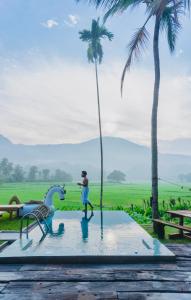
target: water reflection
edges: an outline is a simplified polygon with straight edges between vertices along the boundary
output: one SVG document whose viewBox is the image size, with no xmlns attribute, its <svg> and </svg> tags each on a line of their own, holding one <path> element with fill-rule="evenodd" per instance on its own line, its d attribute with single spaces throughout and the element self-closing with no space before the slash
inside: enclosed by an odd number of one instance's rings
<svg viewBox="0 0 191 300">
<path fill-rule="evenodd" d="M 103 211 L 101 208 L 100 212 L 101 226 L 101 240 L 103 240 Z"/>
<path fill-rule="evenodd" d="M 88 224 L 94 215 L 93 213 L 93 211 L 88 219 L 87 215 L 87 211 L 84 216 L 83 218 L 82 216 L 81 222 L 82 238 L 83 241 L 86 242 L 88 241 Z"/>
<path fill-rule="evenodd" d="M 161 251 L 161 250 L 160 247 L 161 249 L 161 244 L 160 243 L 157 239 L 153 239 L 154 256 L 155 255 L 156 256 L 160 255 Z"/>
<path fill-rule="evenodd" d="M 49 232 L 50 236 L 57 237 L 62 236 L 64 234 L 64 230 L 65 230 L 64 224 L 63 222 L 59 223 L 57 231 L 54 231 L 53 228 L 53 215 L 49 217 L 48 218 L 46 221 L 48 225 L 49 229 L 48 234 Z"/>
</svg>

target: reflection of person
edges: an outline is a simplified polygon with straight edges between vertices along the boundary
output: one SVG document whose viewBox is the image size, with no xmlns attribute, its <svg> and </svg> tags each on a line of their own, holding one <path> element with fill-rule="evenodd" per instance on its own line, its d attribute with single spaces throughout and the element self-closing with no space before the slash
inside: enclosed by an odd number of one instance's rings
<svg viewBox="0 0 191 300">
<path fill-rule="evenodd" d="M 77 184 L 82 187 L 82 192 L 81 196 L 82 202 L 85 207 L 84 213 L 85 212 L 87 212 L 87 206 L 88 204 L 91 208 L 91 209 L 93 213 L 93 207 L 91 203 L 88 199 L 89 191 L 89 181 L 87 177 L 87 173 L 86 171 L 82 171 L 81 176 L 83 179 L 82 183 L 78 182 Z"/>
<path fill-rule="evenodd" d="M 82 217 L 81 223 L 82 237 L 82 238 L 85 242 L 88 238 L 88 224 L 89 222 L 93 216 L 93 211 L 88 219 L 87 216 L 87 215 L 86 213 L 84 217 Z"/>
</svg>

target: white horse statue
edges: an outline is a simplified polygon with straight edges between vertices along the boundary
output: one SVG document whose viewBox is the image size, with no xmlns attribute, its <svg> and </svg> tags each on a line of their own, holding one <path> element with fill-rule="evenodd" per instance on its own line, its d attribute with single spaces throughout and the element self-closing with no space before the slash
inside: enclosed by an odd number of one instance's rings
<svg viewBox="0 0 191 300">
<path fill-rule="evenodd" d="M 60 198 L 60 200 L 64 200 L 65 198 L 66 191 L 64 187 L 64 184 L 63 186 L 59 185 L 54 185 L 50 187 L 44 197 L 44 199 L 42 202 L 42 204 L 44 204 L 48 206 L 52 211 L 54 211 L 53 196 L 56 193 L 58 193 Z M 35 209 L 41 204 L 40 201 L 36 201 L 37 202 L 36 204 L 34 199 L 25 204 L 23 208 L 20 211 L 20 216 L 26 215 L 25 214 L 30 212 Z"/>
</svg>

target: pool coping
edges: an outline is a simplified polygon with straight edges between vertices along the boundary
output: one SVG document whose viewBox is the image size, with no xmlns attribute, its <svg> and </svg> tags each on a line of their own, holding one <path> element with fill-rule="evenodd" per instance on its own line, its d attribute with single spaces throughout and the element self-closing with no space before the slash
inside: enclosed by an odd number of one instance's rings
<svg viewBox="0 0 191 300">
<path fill-rule="evenodd" d="M 97 263 L 104 264 L 114 264 L 133 263 L 131 264 L 140 263 L 172 263 L 176 261 L 176 255 L 166 256 L 157 256 L 153 257 L 145 256 L 137 256 L 139 257 L 122 255 L 118 256 L 110 255 L 112 256 L 98 256 L 94 255 L 92 256 L 48 256 L 50 257 L 44 256 L 38 256 L 32 257 L 34 256 L 20 257 L 0 257 L 0 264 L 9 264 L 7 263 L 16 264 L 52 264 L 99 264 Z M 174 254 L 173 251 L 172 254 Z"/>
</svg>

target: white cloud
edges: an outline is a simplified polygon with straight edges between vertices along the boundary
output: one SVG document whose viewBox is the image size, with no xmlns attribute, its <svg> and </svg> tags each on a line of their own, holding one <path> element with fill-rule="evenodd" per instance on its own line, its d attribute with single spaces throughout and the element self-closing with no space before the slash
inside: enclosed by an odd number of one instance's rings
<svg viewBox="0 0 191 300">
<path fill-rule="evenodd" d="M 48 19 L 48 20 L 40 24 L 43 26 L 49 29 L 52 29 L 53 27 L 57 27 L 59 24 L 56 20 L 50 19 Z"/>
<path fill-rule="evenodd" d="M 184 52 L 183 49 L 179 49 L 176 53 L 176 58 L 178 58 L 183 55 Z"/>
<path fill-rule="evenodd" d="M 79 142 L 99 135 L 98 124 L 95 78 L 93 65 L 81 65 L 60 60 L 46 62 L 32 62 L 33 67 L 17 67 L 11 68 L 1 75 L 0 82 L 1 133 L 16 142 L 31 143 L 48 143 Z M 124 99 L 120 99 L 119 84 L 122 67 L 120 61 L 107 66 L 103 64 L 100 69 L 100 80 L 101 110 L 104 135 L 120 136 L 141 143 L 150 144 L 150 119 L 153 89 L 153 72 L 134 68 L 126 77 L 125 84 Z M 191 113 L 191 103 L 190 99 L 191 89 L 190 77 L 170 74 L 164 74 L 161 81 L 161 87 L 159 109 L 159 139 L 164 140 L 186 137 L 191 138 L 191 129 L 190 125 Z"/>
<path fill-rule="evenodd" d="M 70 27 L 73 27 L 77 25 L 79 21 L 79 17 L 76 15 L 69 14 L 67 20 L 64 21 L 65 24 Z"/>
</svg>

